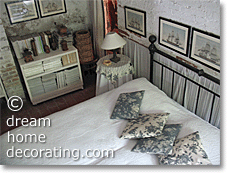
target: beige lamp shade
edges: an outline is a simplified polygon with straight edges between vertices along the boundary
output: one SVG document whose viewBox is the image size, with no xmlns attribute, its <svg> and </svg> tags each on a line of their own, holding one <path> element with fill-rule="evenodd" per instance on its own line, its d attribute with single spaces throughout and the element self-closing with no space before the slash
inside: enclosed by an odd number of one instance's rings
<svg viewBox="0 0 229 174">
<path fill-rule="evenodd" d="M 115 32 L 109 32 L 105 37 L 105 38 L 101 46 L 102 49 L 107 50 L 113 50 L 121 47 L 125 45 L 126 43 L 126 41 L 120 36 Z"/>
</svg>

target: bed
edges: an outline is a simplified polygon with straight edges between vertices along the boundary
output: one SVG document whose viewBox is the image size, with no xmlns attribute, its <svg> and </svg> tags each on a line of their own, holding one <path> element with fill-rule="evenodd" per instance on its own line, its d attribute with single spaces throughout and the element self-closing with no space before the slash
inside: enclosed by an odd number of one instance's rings
<svg viewBox="0 0 229 174">
<path fill-rule="evenodd" d="M 145 90 L 140 109 L 140 114 L 151 113 L 170 113 L 168 118 L 166 124 L 182 124 L 182 127 L 178 134 L 177 139 L 181 138 L 194 132 L 198 131 L 205 151 L 212 165 L 220 165 L 220 129 L 219 129 L 188 110 L 170 98 L 160 89 L 144 78 L 139 78 L 126 83 L 119 87 L 89 100 L 61 111 L 45 117 L 52 121 L 50 126 L 22 126 L 10 131 L 14 136 L 28 134 L 39 135 L 44 134 L 47 139 L 37 142 L 21 142 L 8 142 L 9 132 L 2 135 L 1 137 L 1 156 L 0 163 L 4 165 L 159 165 L 158 155 L 132 152 L 131 150 L 135 145 L 138 139 L 121 139 L 120 137 L 129 120 L 119 119 L 110 119 L 111 115 L 117 100 L 121 93 L 131 92 Z M 56 153 L 49 156 L 41 155 L 40 157 L 37 153 L 40 149 L 56 151 Z M 62 153 L 64 149 L 69 149 L 69 154 L 64 157 Z M 111 156 L 101 155 L 104 150 L 113 150 L 106 153 Z M 18 157 L 6 157 L 12 155 L 14 150 L 14 156 L 17 149 Z"/>
</svg>

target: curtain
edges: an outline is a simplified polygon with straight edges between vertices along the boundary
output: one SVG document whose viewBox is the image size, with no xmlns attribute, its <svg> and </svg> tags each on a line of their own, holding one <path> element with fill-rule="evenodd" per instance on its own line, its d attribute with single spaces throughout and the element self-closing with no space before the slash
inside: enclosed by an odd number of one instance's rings
<svg viewBox="0 0 229 174">
<path fill-rule="evenodd" d="M 168 96 L 176 101 L 192 112 L 204 119 L 204 120 L 209 121 L 209 116 L 212 111 L 211 124 L 215 125 L 216 127 L 220 128 L 220 98 L 216 97 L 214 98 L 212 94 L 205 90 L 201 88 L 199 94 L 199 100 L 197 106 L 197 98 L 199 87 L 195 84 L 189 81 L 185 82 L 185 78 L 182 77 L 176 74 L 175 73 L 173 78 L 172 72 L 164 67 L 163 76 L 161 79 L 162 66 L 154 62 L 153 69 L 153 83 L 165 92 Z M 144 47 L 129 39 L 123 38 L 128 42 L 124 47 L 124 54 L 130 57 L 132 63 L 134 67 L 135 73 L 134 78 L 144 77 L 150 80 L 150 56 L 148 48 Z M 154 54 L 154 58 L 160 62 L 176 70 L 185 76 L 191 79 L 207 88 L 214 91 L 215 93 L 220 94 L 220 85 L 216 84 L 205 78 L 199 76 L 194 72 L 166 58 L 158 54 Z M 183 98 L 185 84 L 186 82 L 185 98 Z M 172 80 L 174 77 L 173 92 L 172 91 Z M 214 99 L 213 109 L 211 112 L 211 105 Z"/>
<path fill-rule="evenodd" d="M 184 102 L 183 99 L 184 87 L 185 83 L 185 79 L 180 76 L 175 74 L 174 77 L 173 92 L 173 96 L 171 96 L 172 82 L 172 71 L 164 69 L 163 77 L 161 79 L 161 69 L 162 67 L 158 64 L 154 62 L 153 83 L 160 88 L 169 96 L 180 104 L 184 104 L 184 107 L 199 116 L 208 122 L 210 118 L 209 118 L 211 111 L 212 113 L 211 124 L 215 125 L 216 127 L 220 128 L 220 99 L 216 95 L 215 100 L 213 94 L 200 87 L 199 96 L 199 100 L 197 105 L 197 98 L 199 87 L 195 84 L 187 80 L 186 84 L 185 97 Z M 176 70 L 185 76 L 188 77 L 198 83 L 220 95 L 220 85 L 217 84 L 205 78 L 200 76 L 196 73 L 160 55 L 155 54 L 154 58 L 160 62 L 170 67 L 171 68 Z M 211 110 L 212 102 L 213 104 L 213 110 Z M 161 85 L 161 80 L 163 81 L 162 86 Z"/>
<path fill-rule="evenodd" d="M 205 90 L 201 88 L 199 94 L 199 100 L 197 106 L 197 98 L 199 87 L 195 84 L 187 80 L 186 83 L 184 78 L 176 74 L 173 75 L 171 71 L 165 68 L 164 67 L 163 76 L 161 79 L 162 66 L 154 62 L 153 67 L 153 83 L 165 92 L 168 96 L 176 101 L 192 112 L 204 119 L 204 120 L 209 121 L 209 116 L 212 111 L 211 124 L 216 126 L 216 127 L 220 128 L 220 99 L 216 95 L 215 100 L 212 94 Z M 134 78 L 144 77 L 150 80 L 150 56 L 148 48 L 145 47 L 129 39 L 123 38 L 128 42 L 124 47 L 124 54 L 130 57 L 132 63 L 134 67 L 135 73 Z M 180 73 L 189 78 L 220 95 L 220 85 L 217 84 L 203 77 L 198 76 L 198 74 L 156 53 L 154 56 L 155 59 L 171 68 L 176 70 Z M 172 80 L 174 77 L 173 92 L 172 91 Z M 210 108 L 213 102 L 213 110 Z M 184 91 L 185 82 L 186 84 L 186 90 Z M 183 98 L 183 95 L 185 91 L 185 98 Z"/>
<path fill-rule="evenodd" d="M 91 15 L 93 38 L 94 54 L 98 56 L 100 58 L 104 56 L 104 50 L 101 49 L 101 45 L 103 41 L 104 35 L 104 25 L 103 2 L 102 0 L 90 0 L 89 3 L 90 11 L 91 13 L 90 17 Z"/>
<path fill-rule="evenodd" d="M 104 8 L 105 27 L 105 35 L 109 32 L 114 31 L 118 33 L 117 18 L 117 0 L 103 0 Z"/>
<path fill-rule="evenodd" d="M 132 65 L 133 65 L 135 71 L 134 76 L 134 78 L 138 78 L 143 77 L 147 78 L 149 81 L 150 77 L 150 56 L 148 48 L 145 47 L 133 41 L 126 38 L 124 38 L 127 42 L 125 46 L 124 45 L 124 50 L 123 54 L 128 56 L 131 60 Z"/>
</svg>

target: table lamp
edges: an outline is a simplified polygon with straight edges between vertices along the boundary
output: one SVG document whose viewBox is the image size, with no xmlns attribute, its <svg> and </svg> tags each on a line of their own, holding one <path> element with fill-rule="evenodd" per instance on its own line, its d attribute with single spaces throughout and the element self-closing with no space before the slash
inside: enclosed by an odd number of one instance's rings
<svg viewBox="0 0 229 174">
<path fill-rule="evenodd" d="M 121 58 L 117 57 L 116 53 L 120 47 L 124 46 L 126 43 L 126 41 L 120 36 L 115 32 L 109 32 L 105 37 L 105 38 L 101 46 L 102 49 L 107 50 L 112 50 L 113 52 L 113 58 L 109 60 L 111 60 L 113 62 L 117 63 L 117 62 L 121 60 L 119 59 Z"/>
</svg>

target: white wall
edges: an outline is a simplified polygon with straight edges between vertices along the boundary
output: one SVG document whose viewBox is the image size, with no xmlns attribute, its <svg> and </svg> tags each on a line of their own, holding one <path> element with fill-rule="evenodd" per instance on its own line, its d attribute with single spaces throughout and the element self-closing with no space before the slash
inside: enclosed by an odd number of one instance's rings
<svg viewBox="0 0 229 174">
<path fill-rule="evenodd" d="M 0 5 L 1 5 L 0 10 L 0 17 L 2 20 L 7 36 L 24 35 L 31 33 L 44 31 L 48 30 L 52 30 L 50 31 L 56 30 L 56 25 L 60 25 L 63 24 L 72 32 L 77 31 L 83 29 L 87 29 L 91 27 L 90 17 L 89 12 L 89 0 L 65 0 L 67 12 L 62 14 L 55 15 L 43 18 L 39 17 L 39 19 L 19 23 L 11 25 L 9 19 L 6 9 L 5 4 L 3 3 L 14 1 L 12 0 L 1 0 Z M 39 14 L 39 10 L 37 8 L 38 12 Z"/>
<path fill-rule="evenodd" d="M 199 29 L 213 33 L 220 36 L 220 0 L 118 0 L 118 23 L 119 29 L 123 30 L 129 34 L 128 38 L 130 38 L 148 47 L 150 43 L 149 43 L 148 39 L 150 35 L 154 34 L 158 37 L 159 16 L 174 20 L 191 26 Z M 124 6 L 132 7 L 141 10 L 146 11 L 146 17 L 147 37 L 145 38 L 132 33 L 125 29 Z M 219 78 L 220 78 L 220 74 L 215 72 L 210 69 L 203 66 L 203 65 L 196 62 L 187 57 L 183 56 L 168 49 L 160 45 L 157 46 L 174 56 L 179 56 L 193 63 L 199 67 L 197 68 L 203 68 L 207 72 Z"/>
</svg>

